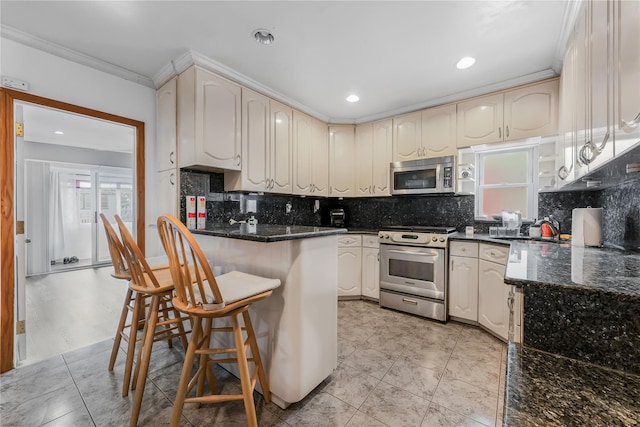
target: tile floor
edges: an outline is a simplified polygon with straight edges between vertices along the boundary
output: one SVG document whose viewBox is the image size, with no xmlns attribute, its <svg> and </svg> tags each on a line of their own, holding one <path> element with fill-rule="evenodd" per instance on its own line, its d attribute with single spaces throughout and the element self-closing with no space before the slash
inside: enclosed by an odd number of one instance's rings
<svg viewBox="0 0 640 427">
<path fill-rule="evenodd" d="M 362 301 L 340 301 L 338 313 L 339 333 L 339 363 L 335 372 L 303 400 L 283 410 L 273 404 L 266 405 L 256 393 L 259 426 L 488 426 L 501 425 L 506 362 L 506 345 L 476 328 L 452 322 L 444 324 L 380 308 L 375 304 Z M 128 422 L 133 395 L 123 399 L 120 394 L 124 356 L 121 352 L 113 374 L 106 371 L 112 340 L 107 340 L 0 375 L 0 423 L 4 426 L 125 426 Z M 179 345 L 171 349 L 162 343 L 154 349 L 139 425 L 152 426 L 168 424 L 184 354 Z M 205 405 L 199 409 L 187 404 L 182 419 L 182 426 L 246 426 L 242 402 L 229 402 L 216 405 Z M 218 385 L 226 392 L 239 392 L 239 381 L 220 368 L 215 368 Z"/>
</svg>

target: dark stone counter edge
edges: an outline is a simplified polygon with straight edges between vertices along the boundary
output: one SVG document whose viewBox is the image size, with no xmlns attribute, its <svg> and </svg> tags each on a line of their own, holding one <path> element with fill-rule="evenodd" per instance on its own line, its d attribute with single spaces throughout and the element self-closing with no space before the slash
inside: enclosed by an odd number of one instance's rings
<svg viewBox="0 0 640 427">
<path fill-rule="evenodd" d="M 317 231 L 301 232 L 290 234 L 268 235 L 262 235 L 250 233 L 240 233 L 221 230 L 191 230 L 192 234 L 206 235 L 210 236 L 221 237 L 252 241 L 267 243 L 273 242 L 293 240 L 326 236 L 344 234 L 348 233 L 347 229 L 323 229 Z"/>
</svg>

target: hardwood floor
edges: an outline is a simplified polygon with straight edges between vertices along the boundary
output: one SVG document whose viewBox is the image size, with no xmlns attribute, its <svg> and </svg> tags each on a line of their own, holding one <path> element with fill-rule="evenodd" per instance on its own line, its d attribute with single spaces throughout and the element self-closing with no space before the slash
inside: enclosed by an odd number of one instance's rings
<svg viewBox="0 0 640 427">
<path fill-rule="evenodd" d="M 31 277 L 26 280 L 26 301 L 27 359 L 20 362 L 20 366 L 27 365 L 51 356 L 57 355 L 113 337 L 116 329 L 127 286 L 126 281 L 115 279 L 110 276 L 112 266 L 92 268 Z"/>
</svg>

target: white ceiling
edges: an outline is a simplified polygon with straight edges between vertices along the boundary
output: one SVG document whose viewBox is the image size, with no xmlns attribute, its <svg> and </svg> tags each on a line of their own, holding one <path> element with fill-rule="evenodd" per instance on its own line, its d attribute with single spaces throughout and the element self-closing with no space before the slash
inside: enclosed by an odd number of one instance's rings
<svg viewBox="0 0 640 427">
<path fill-rule="evenodd" d="M 326 120 L 337 123 L 360 122 L 441 103 L 552 75 L 557 71 L 562 57 L 566 35 L 563 30 L 570 13 L 571 1 L 202 1 L 18 1 L 2 0 L 0 8 L 4 36 L 36 37 L 40 46 L 46 41 L 119 67 L 150 85 L 161 83 L 171 61 L 192 50 L 232 70 L 248 82 L 256 82 L 273 96 Z M 277 42 L 268 46 L 259 45 L 251 37 L 252 30 L 265 27 L 274 33 Z M 462 56 L 474 56 L 478 61 L 470 70 L 457 70 L 454 65 Z M 356 92 L 362 100 L 354 104 L 346 103 L 345 96 Z"/>
</svg>

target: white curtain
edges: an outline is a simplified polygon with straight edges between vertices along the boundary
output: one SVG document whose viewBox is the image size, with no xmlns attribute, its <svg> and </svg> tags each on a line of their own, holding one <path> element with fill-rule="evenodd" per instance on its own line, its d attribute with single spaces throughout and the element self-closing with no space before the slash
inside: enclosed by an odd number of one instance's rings
<svg viewBox="0 0 640 427">
<path fill-rule="evenodd" d="M 49 229 L 49 253 L 51 260 L 60 261 L 65 257 L 65 241 L 63 213 L 63 199 L 62 195 L 64 190 L 63 187 L 64 183 L 60 178 L 61 173 L 57 171 L 50 172 Z"/>
</svg>

